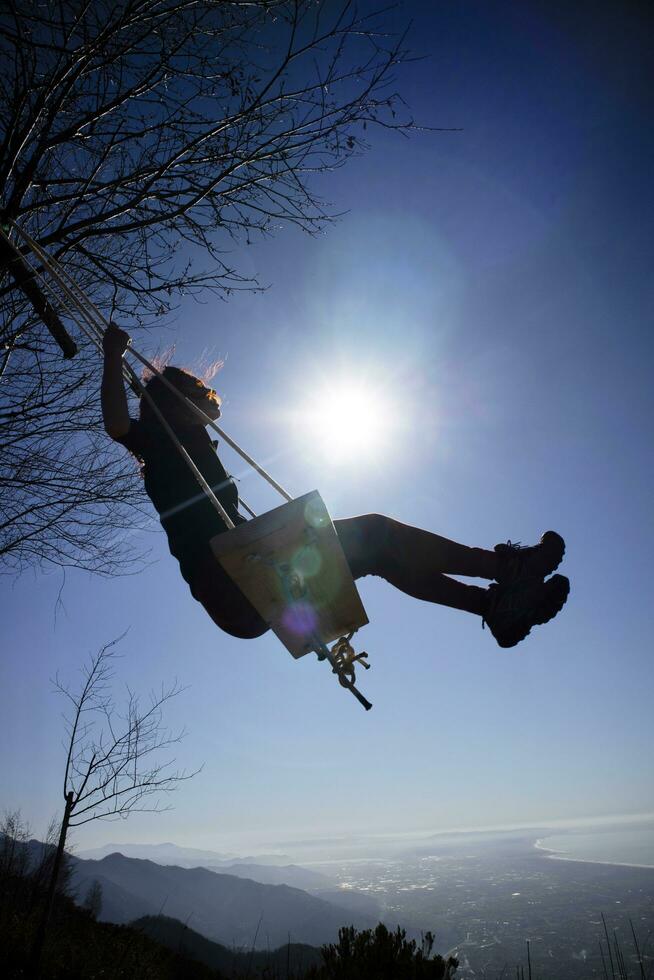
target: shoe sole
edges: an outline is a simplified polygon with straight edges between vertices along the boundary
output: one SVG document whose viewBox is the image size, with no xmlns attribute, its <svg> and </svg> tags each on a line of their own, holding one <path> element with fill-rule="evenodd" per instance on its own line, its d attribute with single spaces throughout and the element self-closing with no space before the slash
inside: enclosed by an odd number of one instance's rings
<svg viewBox="0 0 654 980">
<path fill-rule="evenodd" d="M 542 625 L 548 622 L 555 617 L 562 608 L 567 600 L 570 590 L 570 583 L 567 577 L 558 574 L 552 576 L 545 584 L 551 597 L 551 602 L 548 608 L 550 612 L 543 618 L 535 621 L 534 625 Z"/>
<path fill-rule="evenodd" d="M 558 574 L 553 576 L 544 584 L 548 590 L 547 601 L 543 603 L 542 614 L 540 618 L 534 619 L 528 629 L 513 637 L 502 642 L 496 639 L 500 647 L 505 649 L 512 648 L 528 636 L 533 626 L 542 625 L 550 621 L 561 611 L 567 600 L 570 590 L 570 583 L 567 577 Z"/>
<path fill-rule="evenodd" d="M 544 533 L 541 538 L 541 544 L 550 548 L 553 552 L 554 559 L 558 553 L 558 558 L 544 573 L 543 578 L 547 577 L 558 568 L 565 554 L 565 541 L 558 533 L 550 530 Z"/>
</svg>

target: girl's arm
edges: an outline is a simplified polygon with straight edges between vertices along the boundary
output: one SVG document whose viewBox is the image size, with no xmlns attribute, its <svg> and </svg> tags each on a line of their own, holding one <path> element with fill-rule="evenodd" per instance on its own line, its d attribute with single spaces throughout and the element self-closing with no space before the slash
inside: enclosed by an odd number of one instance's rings
<svg viewBox="0 0 654 980">
<path fill-rule="evenodd" d="M 130 421 L 127 399 L 122 372 L 122 357 L 131 339 L 126 332 L 111 324 L 103 335 L 104 366 L 101 389 L 101 404 L 105 431 L 114 439 L 119 439 L 126 435 L 130 427 Z"/>
</svg>

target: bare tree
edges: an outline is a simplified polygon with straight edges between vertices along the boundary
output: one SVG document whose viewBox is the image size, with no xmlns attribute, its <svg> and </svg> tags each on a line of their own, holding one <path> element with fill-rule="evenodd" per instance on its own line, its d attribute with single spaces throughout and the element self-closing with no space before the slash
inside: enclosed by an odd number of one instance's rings
<svg viewBox="0 0 654 980">
<path fill-rule="evenodd" d="M 256 288 L 226 250 L 291 223 L 312 234 L 335 216 L 316 193 L 315 176 L 340 166 L 365 147 L 366 127 L 373 124 L 406 131 L 412 124 L 393 86 L 393 70 L 404 57 L 403 37 L 388 33 L 389 10 L 359 12 L 351 0 L 63 0 L 56 4 L 11 0 L 0 7 L 0 182 L 5 229 L 15 221 L 53 253 L 97 305 L 134 327 L 146 327 L 168 312 L 182 294 L 228 296 L 233 289 Z M 114 526 L 128 527 L 140 519 L 138 483 L 112 448 L 101 449 L 93 383 L 98 364 L 84 348 L 72 362 L 59 361 L 61 345 L 68 356 L 74 352 L 54 327 L 32 273 L 0 237 L 0 379 L 0 441 L 14 433 L 8 449 L 0 456 L 0 555 L 13 569 L 37 562 L 78 565 L 110 574 L 129 564 L 132 554 L 123 550 Z"/>
<path fill-rule="evenodd" d="M 29 825 L 22 817 L 20 810 L 6 811 L 0 823 L 0 879 L 21 878 L 25 877 L 30 869 L 30 859 L 27 845 L 31 836 L 31 829 Z"/>
<path fill-rule="evenodd" d="M 181 783 L 193 777 L 199 770 L 189 773 L 175 769 L 173 760 L 161 756 L 184 737 L 184 732 L 172 733 L 163 726 L 163 712 L 167 703 L 182 691 L 177 683 L 152 694 L 147 704 L 142 704 L 137 695 L 128 690 L 126 705 L 118 712 L 111 690 L 117 639 L 103 647 L 83 668 L 80 687 L 74 690 L 56 678 L 55 687 L 68 701 L 68 710 L 64 717 L 66 729 L 66 759 L 63 781 L 64 810 L 41 925 L 37 933 L 34 952 L 34 967 L 38 966 L 55 893 L 57 888 L 69 830 L 95 820 L 125 817 L 134 812 L 158 812 L 165 808 L 160 805 L 160 797 L 177 789 Z"/>
<path fill-rule="evenodd" d="M 59 828 L 57 820 L 51 820 L 41 840 L 33 839 L 29 823 L 22 818 L 20 811 L 5 812 L 0 824 L 0 930 L 7 926 L 7 921 L 19 915 L 23 918 L 30 919 L 42 910 L 44 896 L 51 885 Z M 68 893 L 73 872 L 73 864 L 65 853 L 60 862 L 55 892 L 64 895 Z"/>
<path fill-rule="evenodd" d="M 18 571 L 27 565 L 42 564 L 82 567 L 104 575 L 127 569 L 139 556 L 125 528 L 145 527 L 151 522 L 135 462 L 107 441 L 100 423 L 96 382 L 97 362 L 90 351 L 82 349 L 72 369 L 63 372 L 54 342 L 47 332 L 41 334 L 33 316 L 23 322 L 28 337 L 19 348 L 14 346 L 6 375 L 0 384 L 0 560 L 5 569 Z"/>
<path fill-rule="evenodd" d="M 96 879 L 90 884 L 83 902 L 82 907 L 87 910 L 89 914 L 93 919 L 97 919 L 102 909 L 103 893 L 101 883 Z"/>
<path fill-rule="evenodd" d="M 117 710 L 111 687 L 114 676 L 113 662 L 116 655 L 116 645 L 122 637 L 105 645 L 82 669 L 82 684 L 75 691 L 56 677 L 55 688 L 68 701 L 69 709 L 64 717 L 66 729 L 66 759 L 63 782 L 63 797 L 68 801 L 66 827 L 76 827 L 97 819 L 123 817 L 130 813 L 161 811 L 159 801 L 150 799 L 177 789 L 180 783 L 196 774 L 170 770 L 173 762 L 161 759 L 161 753 L 182 740 L 186 732 L 171 733 L 163 724 L 163 712 L 166 705 L 183 690 L 175 683 L 151 694 L 147 704 L 142 704 L 140 698 L 128 689 L 126 703 L 121 711 Z"/>
</svg>

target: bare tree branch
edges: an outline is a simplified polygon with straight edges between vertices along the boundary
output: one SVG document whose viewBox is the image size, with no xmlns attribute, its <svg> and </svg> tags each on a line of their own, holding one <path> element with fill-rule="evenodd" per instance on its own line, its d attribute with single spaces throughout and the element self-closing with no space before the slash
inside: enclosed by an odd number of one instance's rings
<svg viewBox="0 0 654 980">
<path fill-rule="evenodd" d="M 151 694 L 147 704 L 143 704 L 138 696 L 128 690 L 126 705 L 121 712 L 117 708 L 110 689 L 114 674 L 113 665 L 117 645 L 123 636 L 103 646 L 83 668 L 81 685 L 74 690 L 57 676 L 54 681 L 56 690 L 66 698 L 69 706 L 65 719 L 67 749 L 63 785 L 64 800 L 70 798 L 68 826 L 73 827 L 98 819 L 123 816 L 135 811 L 151 812 L 162 809 L 159 804 L 149 805 L 150 797 L 174 791 L 180 783 L 193 777 L 199 770 L 189 773 L 175 769 L 173 759 L 161 757 L 184 737 L 185 731 L 173 733 L 164 727 L 163 716 L 166 705 L 183 690 L 176 682 Z"/>
<path fill-rule="evenodd" d="M 66 732 L 66 757 L 63 782 L 64 811 L 51 863 L 47 870 L 47 891 L 31 954 L 31 975 L 37 976 L 55 896 L 65 865 L 65 848 L 69 829 L 99 819 L 126 817 L 133 812 L 155 812 L 168 807 L 159 807 L 159 797 L 178 788 L 180 783 L 192 778 L 199 770 L 189 773 L 174 768 L 174 759 L 160 757 L 184 737 L 184 731 L 173 733 L 164 727 L 163 715 L 166 704 L 183 690 L 176 683 L 151 695 L 149 705 L 142 707 L 139 698 L 129 690 L 124 712 L 117 709 L 111 689 L 116 648 L 122 636 L 102 647 L 83 668 L 80 687 L 72 688 L 56 677 L 54 681 L 55 689 L 65 697 L 69 708 L 64 718 Z M 13 852 L 5 855 L 0 847 L 0 863 L 13 860 Z M 20 823 L 17 815 L 11 815 L 11 827 Z"/>
<path fill-rule="evenodd" d="M 185 295 L 228 297 L 234 290 L 259 288 L 229 255 L 233 248 L 292 223 L 312 235 L 338 215 L 317 194 L 316 179 L 366 148 L 366 126 L 378 125 L 406 132 L 413 124 L 394 86 L 394 70 L 406 57 L 404 36 L 385 31 L 390 8 L 373 11 L 368 0 L 361 12 L 351 0 L 62 0 L 57 5 L 25 0 L 0 7 L 0 217 L 17 222 L 53 254 L 96 305 L 129 322 L 131 331 L 151 326 Z M 103 439 L 96 407 L 97 355 L 84 344 L 74 361 L 62 365 L 59 351 L 34 310 L 34 291 L 16 282 L 8 258 L 0 272 L 0 560 L 13 571 L 35 563 L 75 565 L 108 575 L 131 568 L 135 555 L 125 530 L 141 527 L 143 496 L 134 466 Z"/>
</svg>

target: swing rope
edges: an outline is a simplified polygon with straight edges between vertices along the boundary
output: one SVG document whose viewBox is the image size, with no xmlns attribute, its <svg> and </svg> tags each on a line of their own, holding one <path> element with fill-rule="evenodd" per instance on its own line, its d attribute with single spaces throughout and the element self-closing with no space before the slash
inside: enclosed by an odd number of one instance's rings
<svg viewBox="0 0 654 980">
<path fill-rule="evenodd" d="M 5 241 L 23 261 L 27 260 L 32 273 L 38 278 L 48 293 L 57 301 L 62 303 L 77 326 L 98 349 L 102 352 L 102 334 L 110 322 L 85 294 L 76 282 L 53 256 L 48 255 L 34 239 L 12 220 L 11 224 L 30 250 L 40 261 L 64 295 L 64 300 L 53 292 L 51 284 L 40 269 L 36 268 L 0 227 L 0 233 Z M 210 427 L 288 502 L 294 499 L 284 488 L 219 426 L 172 384 L 153 364 L 130 345 L 127 352 L 133 355 L 155 376 L 206 425 Z M 191 458 L 145 389 L 131 365 L 124 360 L 123 365 L 128 380 L 141 396 L 145 397 L 160 422 L 202 489 L 229 529 L 235 526 Z M 250 507 L 241 500 L 245 510 L 252 516 L 256 516 Z M 69 307 L 70 302 L 85 323 L 80 321 Z"/>
</svg>

